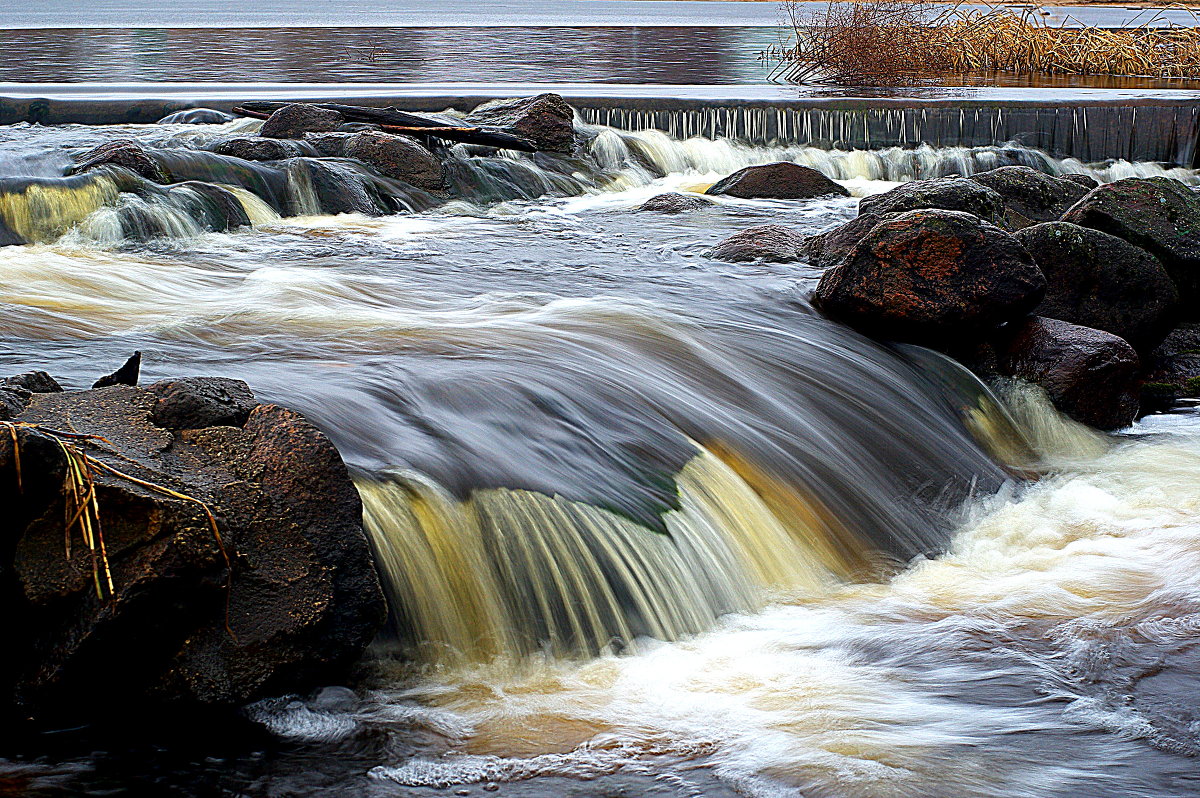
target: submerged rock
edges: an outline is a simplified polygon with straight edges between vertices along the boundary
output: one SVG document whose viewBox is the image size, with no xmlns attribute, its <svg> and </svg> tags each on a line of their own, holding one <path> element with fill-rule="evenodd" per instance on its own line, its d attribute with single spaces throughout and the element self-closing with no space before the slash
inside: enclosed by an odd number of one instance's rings
<svg viewBox="0 0 1200 798">
<path fill-rule="evenodd" d="M 999 325 L 1025 315 L 1042 300 L 1046 280 L 1025 248 L 1012 235 L 970 214 L 944 210 L 916 210 L 881 221 L 860 238 L 838 264 L 824 272 L 813 296 L 814 304 L 828 316 L 888 339 L 914 341 L 948 349 L 985 335 Z"/>
<path fill-rule="evenodd" d="M 311 104 L 291 104 L 275 110 L 259 130 L 262 137 L 281 139 L 302 139 L 307 132 L 327 132 L 337 130 L 346 120 L 340 113 Z"/>
<path fill-rule="evenodd" d="M 574 111 L 559 94 L 545 93 L 533 97 L 491 101 L 478 106 L 467 115 L 465 120 L 469 125 L 492 126 L 529 140 L 542 150 L 561 152 L 572 152 L 576 144 L 574 128 Z"/>
<path fill-rule="evenodd" d="M 789 162 L 780 162 L 743 168 L 717 182 L 705 192 L 711 195 L 724 195 L 742 198 L 787 199 L 805 199 L 830 195 L 849 196 L 849 192 L 843 187 L 815 169 Z"/>
<path fill-rule="evenodd" d="M 101 166 L 112 165 L 123 167 L 149 180 L 160 183 L 169 183 L 169 176 L 140 143 L 132 140 L 117 140 L 99 146 L 77 157 L 72 173 L 81 173 Z"/>
<path fill-rule="evenodd" d="M 1156 257 L 1176 284 L 1184 304 L 1184 312 L 1190 318 L 1200 317 L 1200 195 L 1178 180 L 1164 177 L 1128 178 L 1104 185 L 1090 192 L 1063 215 L 1062 220 L 1109 233 L 1140 247 Z"/>
<path fill-rule="evenodd" d="M 1158 345 L 1172 328 L 1177 313 L 1178 295 L 1175 286 L 1160 263 L 1148 253 L 1112 235 L 1066 222 L 1051 222 L 1028 227 L 1014 234 L 1033 256 L 1047 278 L 1046 296 L 1035 312 L 1039 315 L 1109 332 L 1130 342 L 1138 351 L 1148 352 Z"/>
<path fill-rule="evenodd" d="M 384 621 L 384 604 L 362 528 L 360 501 L 341 459 L 329 441 L 299 414 L 273 405 L 257 405 L 243 382 L 197 378 L 159 383 L 148 390 L 122 385 L 77 392 L 33 394 L 18 420 L 41 427 L 14 427 L 21 463 L 19 483 L 12 436 L 0 434 L 0 501 L 6 509 L 6 544 L 0 551 L 0 604 L 7 619 L 8 653 L 0 664 L 4 699 L 26 713 L 85 715 L 148 704 L 233 707 L 269 694 L 309 689 L 338 679 L 358 657 Z M 68 444 L 134 479 L 117 475 L 102 465 L 92 465 L 105 558 L 94 557 L 75 526 L 63 529 L 73 510 L 64 488 L 69 456 L 47 430 L 68 430 L 105 439 L 66 439 Z M 221 537 L 218 541 L 201 501 L 211 508 Z"/>
<path fill-rule="evenodd" d="M 938 178 L 905 183 L 887 192 L 861 198 L 859 205 L 860 213 L 884 214 L 923 209 L 937 209 L 969 213 L 999 227 L 1005 226 L 1005 204 L 1000 194 L 976 181 L 965 178 Z"/>
<path fill-rule="evenodd" d="M 1007 166 L 974 175 L 971 179 L 997 192 L 1004 202 L 1006 222 L 1011 229 L 1018 229 L 1037 222 L 1046 222 L 1058 220 L 1064 212 L 1085 195 L 1089 189 L 1076 182 L 1055 177 L 1027 166 Z"/>
<path fill-rule="evenodd" d="M 792 229 L 779 225 L 769 224 L 757 226 L 738 232 L 718 243 L 710 252 L 710 257 L 719 260 L 733 262 L 765 261 L 770 262 L 790 262 L 805 259 L 807 241 L 806 237 Z"/>
<path fill-rule="evenodd" d="M 253 161 L 274 161 L 314 154 L 312 150 L 295 140 L 257 137 L 237 137 L 218 142 L 211 150 L 216 153 Z"/>
<path fill-rule="evenodd" d="M 657 195 L 649 199 L 635 210 L 645 212 L 653 212 L 669 214 L 677 214 L 700 209 L 711 206 L 713 202 L 695 194 L 687 194 L 676 192 L 670 192 Z"/>
<path fill-rule="evenodd" d="M 192 108 L 174 112 L 158 120 L 158 124 L 222 124 L 233 121 L 236 117 L 231 114 L 214 109 L 206 108 Z"/>
<path fill-rule="evenodd" d="M 1138 355 L 1126 341 L 1113 334 L 1055 319 L 1030 317 L 1006 331 L 996 348 L 1000 372 L 1040 385 L 1045 390 L 1056 408 L 1082 423 L 1104 430 L 1118 429 L 1132 424 L 1138 413 L 1140 388 Z"/>
</svg>

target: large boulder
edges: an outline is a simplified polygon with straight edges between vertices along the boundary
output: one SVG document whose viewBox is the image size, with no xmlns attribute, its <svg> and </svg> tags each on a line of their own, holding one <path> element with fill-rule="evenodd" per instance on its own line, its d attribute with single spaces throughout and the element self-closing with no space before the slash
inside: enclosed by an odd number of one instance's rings
<svg viewBox="0 0 1200 798">
<path fill-rule="evenodd" d="M 864 213 L 845 223 L 809 238 L 806 245 L 807 257 L 810 263 L 824 269 L 837 265 L 867 233 L 883 220 L 892 218 L 899 214 L 878 214 L 869 212 Z"/>
<path fill-rule="evenodd" d="M 991 189 L 1000 195 L 1005 205 L 1006 222 L 1011 229 L 1018 229 L 1037 222 L 1046 222 L 1058 220 L 1064 212 L 1087 193 L 1089 189 L 1072 180 L 1065 180 L 1025 166 L 1005 166 L 974 175 L 969 178 Z"/>
<path fill-rule="evenodd" d="M 815 169 L 789 162 L 779 162 L 743 168 L 717 182 L 705 192 L 710 195 L 721 195 L 751 199 L 805 199 L 831 195 L 849 196 L 849 192 L 842 186 Z"/>
<path fill-rule="evenodd" d="M 1164 176 L 1145 179 L 1130 178 L 1103 185 L 1090 192 L 1063 215 L 1062 220 L 1115 235 L 1149 252 L 1160 261 L 1179 289 L 1185 312 L 1191 319 L 1200 315 L 1200 195 L 1179 181 Z"/>
<path fill-rule="evenodd" d="M 822 313 L 884 338 L 917 342 L 947 348 L 980 338 L 999 325 L 1025 315 L 1040 302 L 1045 290 L 1045 278 L 1025 248 L 1012 235 L 968 213 L 942 210 L 918 210 L 895 215 L 876 224 L 860 238 L 838 264 L 823 273 L 812 300 Z"/>
<path fill-rule="evenodd" d="M 0 498 L 6 514 L 0 549 L 0 606 L 6 619 L 7 654 L 0 662 L 3 702 L 25 713 L 84 715 L 162 704 L 179 707 L 232 707 L 267 695 L 312 688 L 343 677 L 384 622 L 385 606 L 361 523 L 360 501 L 342 460 L 327 438 L 297 413 L 277 406 L 253 404 L 247 386 L 231 381 L 177 380 L 147 389 L 121 385 L 84 391 L 32 394 L 18 420 L 29 424 L 0 432 Z M 94 550 L 86 544 L 67 485 L 76 451 L 90 458 L 98 519 Z M 51 429 L 98 437 L 54 437 Z M 154 420 L 173 419 L 165 428 Z"/>
<path fill-rule="evenodd" d="M 699 195 L 671 192 L 657 195 L 649 199 L 636 209 L 640 212 L 654 212 L 668 214 L 677 214 L 709 207 L 713 204 L 711 200 L 706 199 Z"/>
<path fill-rule="evenodd" d="M 771 262 L 790 262 L 805 259 L 807 240 L 805 236 L 789 228 L 779 225 L 769 224 L 757 226 L 738 232 L 718 243 L 710 252 L 710 257 L 719 260 L 733 262 L 766 261 Z"/>
<path fill-rule="evenodd" d="M 313 105 L 312 104 L 288 104 L 273 112 L 260 128 L 260 135 L 267 138 L 286 139 L 302 139 L 306 133 L 336 131 L 346 120 L 339 112 Z"/>
<path fill-rule="evenodd" d="M 312 149 L 295 140 L 257 137 L 235 137 L 220 141 L 212 147 L 213 152 L 252 161 L 273 161 L 315 154 Z"/>
<path fill-rule="evenodd" d="M 1110 333 L 1044 317 L 1030 317 L 1005 331 L 997 347 L 998 366 L 1001 372 L 1036 384 L 1044 388 L 1055 407 L 1080 422 L 1105 430 L 1122 428 L 1133 422 L 1139 409 L 1139 358 L 1131 346 L 1121 338 Z"/>
<path fill-rule="evenodd" d="M 937 209 L 966 212 L 999 227 L 1005 226 L 1005 210 L 1003 197 L 995 191 L 973 180 L 964 178 L 939 178 L 908 182 L 884 193 L 863 197 L 858 204 L 860 213 L 884 214 L 923 209 Z"/>
<path fill-rule="evenodd" d="M 1174 284 L 1160 263 L 1149 253 L 1112 235 L 1066 222 L 1049 222 L 1028 227 L 1013 234 L 1031 254 L 1047 278 L 1046 296 L 1035 312 L 1039 315 L 1109 332 L 1125 339 L 1140 352 L 1149 352 L 1160 343 L 1173 326 L 1177 312 L 1178 294 Z"/>
<path fill-rule="evenodd" d="M 71 172 L 76 175 L 101 166 L 113 165 L 125 168 L 149 180 L 160 183 L 169 183 L 169 177 L 167 173 L 140 143 L 132 140 L 116 140 L 99 146 L 75 158 L 75 163 Z"/>
<path fill-rule="evenodd" d="M 553 93 L 545 93 L 533 97 L 491 101 L 478 106 L 466 116 L 466 123 L 473 125 L 497 127 L 504 131 L 530 140 L 538 149 L 561 152 L 572 152 L 576 144 L 574 128 L 574 112 L 561 96 Z"/>
<path fill-rule="evenodd" d="M 442 163 L 425 147 L 411 138 L 379 132 L 362 132 L 352 135 L 346 140 L 342 149 L 343 155 L 366 164 L 380 174 L 431 192 L 442 191 L 445 187 L 446 178 Z"/>
</svg>

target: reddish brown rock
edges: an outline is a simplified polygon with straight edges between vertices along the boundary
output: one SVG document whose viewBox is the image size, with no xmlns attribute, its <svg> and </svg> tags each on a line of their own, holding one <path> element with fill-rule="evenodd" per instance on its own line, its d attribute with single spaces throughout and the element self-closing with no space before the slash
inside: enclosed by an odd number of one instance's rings
<svg viewBox="0 0 1200 798">
<path fill-rule="evenodd" d="M 341 458 L 328 440 L 299 414 L 273 405 L 257 405 L 244 416 L 244 425 L 175 430 L 153 424 L 155 410 L 185 389 L 176 380 L 174 390 L 150 391 L 123 385 L 77 392 L 33 394 L 17 420 L 44 426 L 16 428 L 20 459 L 19 483 L 11 435 L 0 435 L 0 503 L 7 512 L 0 550 L 0 609 L 7 620 L 8 655 L 0 663 L 4 699 L 26 713 L 91 715 L 106 709 L 153 704 L 230 707 L 270 694 L 313 688 L 344 675 L 380 627 L 386 611 L 361 523 L 361 505 Z M 74 442 L 88 455 L 139 480 L 134 482 L 96 466 L 96 493 L 113 590 L 75 528 L 66 529 L 65 452 L 43 429 L 69 429 L 106 439 Z M 231 572 L 202 505 L 181 495 L 200 500 L 213 510 Z M 147 482 L 175 492 L 176 496 L 147 486 Z M 73 540 L 69 557 L 64 551 L 64 539 Z M 244 404 L 245 395 L 224 404 Z"/>
<path fill-rule="evenodd" d="M 1027 251 L 1010 234 L 967 213 L 941 210 L 919 210 L 902 213 L 878 223 L 851 248 L 838 264 L 824 272 L 812 299 L 824 314 L 883 338 L 924 343 L 946 349 L 983 337 L 1000 325 L 1023 316 L 1040 302 L 1045 290 L 1045 278 Z"/>
</svg>

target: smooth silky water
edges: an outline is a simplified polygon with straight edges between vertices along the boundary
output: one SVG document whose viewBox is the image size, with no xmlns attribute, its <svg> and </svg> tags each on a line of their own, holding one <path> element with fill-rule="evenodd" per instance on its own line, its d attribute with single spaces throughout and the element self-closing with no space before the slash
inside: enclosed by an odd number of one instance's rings
<svg viewBox="0 0 1200 798">
<path fill-rule="evenodd" d="M 853 216 L 856 199 L 780 202 L 727 199 L 680 217 L 634 212 L 643 200 L 664 190 L 698 190 L 743 165 L 786 158 L 817 167 L 862 195 L 914 178 L 973 172 L 1010 162 L 1113 178 L 1168 173 L 1197 185 L 1195 172 L 1120 162 L 1089 166 L 1013 146 L 852 152 L 740 144 L 592 127 L 582 156 L 480 160 L 459 148 L 451 176 L 469 197 L 429 211 L 421 195 L 372 182 L 406 212 L 378 218 L 321 215 L 310 168 L 236 168 L 202 151 L 215 137 L 256 127 L 246 120 L 222 127 L 0 128 L 0 217 L 34 244 L 0 248 L 0 374 L 43 368 L 79 388 L 141 349 L 145 380 L 213 373 L 248 380 L 261 398 L 299 408 L 331 436 L 354 471 L 393 616 L 354 687 L 264 701 L 247 710 L 260 735 L 201 734 L 180 744 L 166 725 L 139 742 L 90 741 L 87 755 L 51 742 L 0 766 L 0 782 L 36 794 L 420 795 L 941 796 L 1188 796 L 1199 792 L 1200 717 L 1194 707 L 1200 680 L 1200 419 L 1190 412 L 1150 418 L 1118 436 L 1097 435 L 1056 415 L 1037 392 L 1019 385 L 985 387 L 952 363 L 923 349 L 883 347 L 814 314 L 805 299 L 820 275 L 808 266 L 720 264 L 704 253 L 729 232 L 770 221 L 814 233 Z M 207 232 L 194 197 L 148 190 L 119 169 L 62 182 L 68 152 L 121 135 L 143 139 L 172 170 L 228 186 L 254 225 L 231 233 Z"/>
</svg>

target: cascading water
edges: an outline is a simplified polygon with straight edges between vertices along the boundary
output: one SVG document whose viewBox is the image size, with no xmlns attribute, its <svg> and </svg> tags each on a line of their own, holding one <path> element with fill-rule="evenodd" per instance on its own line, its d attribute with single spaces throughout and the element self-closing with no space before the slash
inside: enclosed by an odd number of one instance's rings
<svg viewBox="0 0 1200 798">
<path fill-rule="evenodd" d="M 1167 173 L 1197 185 L 1194 171 L 1118 161 L 1091 166 L 1012 145 L 843 151 L 705 139 L 587 125 L 578 157 L 508 154 L 496 159 L 456 146 L 449 169 L 453 198 L 440 207 L 347 161 L 240 162 L 206 151 L 220 137 L 249 129 L 245 121 L 208 129 L 11 128 L 30 147 L 0 188 L 0 214 L 12 234 L 36 243 L 0 248 L 0 374 L 40 368 L 82 387 L 137 348 L 145 357 L 145 380 L 205 373 L 246 379 L 262 399 L 296 407 L 329 433 L 354 472 L 393 611 L 393 634 L 379 642 L 365 689 L 262 702 L 248 713 L 280 739 L 300 743 L 293 752 L 127 763 L 112 754 L 21 771 L 106 790 L 105 773 L 154 769 L 151 790 L 196 794 L 195 783 L 248 794 L 258 778 L 285 792 L 319 796 L 420 795 L 503 782 L 507 795 L 584 795 L 575 778 L 603 777 L 614 792 L 664 795 L 1182 798 L 1193 793 L 1197 736 L 1183 711 L 1200 599 L 1196 523 L 1200 466 L 1192 414 L 1153 419 L 1127 440 L 1097 436 L 1055 415 L 1038 394 L 1010 385 L 994 394 L 952 363 L 923 350 L 882 346 L 813 314 L 805 299 L 820 274 L 807 264 L 722 265 L 705 255 L 714 242 L 751 224 L 775 222 L 814 234 L 854 214 L 855 198 L 786 202 L 715 198 L 711 207 L 672 218 L 633 210 L 655 192 L 702 187 L 744 165 L 785 159 L 813 165 L 864 195 L 902 181 L 1018 163 L 1105 179 Z M 59 148 L 86 149 L 118 134 L 138 136 L 177 183 L 154 187 L 116 167 L 63 178 Z M 346 181 L 396 215 L 329 214 L 321 180 Z M 250 224 L 222 226 L 231 198 Z M 1041 463 L 1043 480 L 1018 481 Z"/>
</svg>

